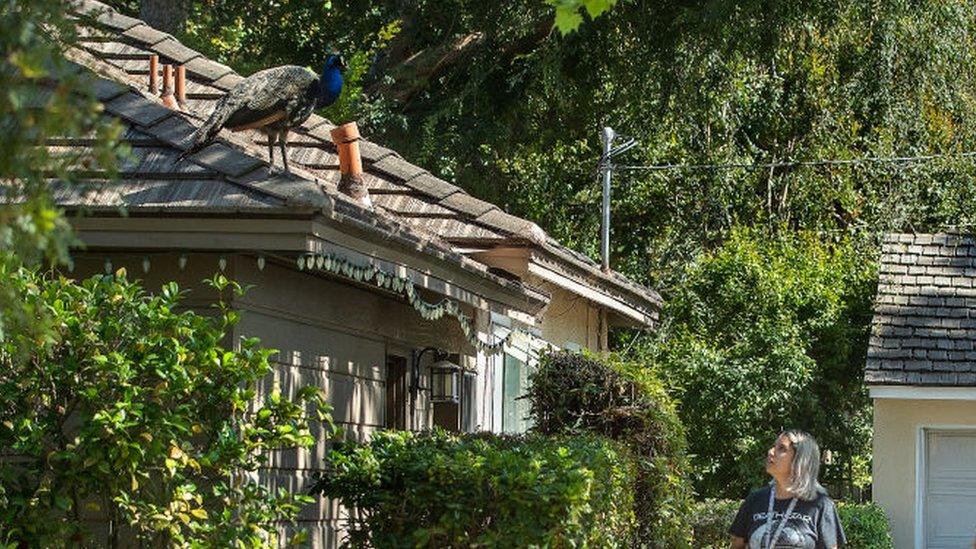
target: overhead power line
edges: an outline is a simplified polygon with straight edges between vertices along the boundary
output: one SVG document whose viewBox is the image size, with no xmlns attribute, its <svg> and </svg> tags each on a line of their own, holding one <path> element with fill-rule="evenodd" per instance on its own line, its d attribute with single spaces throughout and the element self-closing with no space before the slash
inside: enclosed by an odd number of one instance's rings
<svg viewBox="0 0 976 549">
<path fill-rule="evenodd" d="M 823 159 L 796 161 L 783 161 L 763 163 L 725 163 L 703 164 L 665 164 L 643 165 L 617 165 L 612 168 L 627 171 L 655 171 L 688 170 L 765 169 L 793 167 L 822 166 L 835 166 L 871 164 L 922 162 L 950 158 L 967 158 L 976 157 L 976 150 L 959 153 L 936 154 L 913 156 L 867 157 L 844 159 Z"/>
</svg>

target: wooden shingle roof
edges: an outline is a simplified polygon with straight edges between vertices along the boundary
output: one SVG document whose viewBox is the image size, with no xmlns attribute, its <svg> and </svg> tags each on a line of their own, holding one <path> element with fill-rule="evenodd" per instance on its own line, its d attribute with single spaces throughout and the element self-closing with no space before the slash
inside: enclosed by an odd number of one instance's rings
<svg viewBox="0 0 976 549">
<path fill-rule="evenodd" d="M 951 234 L 888 234 L 884 239 L 879 271 L 879 284 L 868 352 L 865 379 L 870 385 L 976 386 L 976 240 L 971 236 Z"/>
<path fill-rule="evenodd" d="M 295 176 L 273 175 L 268 170 L 265 135 L 254 130 L 237 133 L 222 131 L 216 143 L 181 162 L 175 161 L 188 142 L 191 132 L 205 120 L 223 94 L 243 78 L 229 67 L 209 59 L 139 20 L 122 15 L 96 0 L 81 0 L 77 12 L 96 18 L 94 24 L 82 22 L 80 48 L 69 56 L 76 63 L 99 74 L 95 89 L 108 114 L 123 121 L 129 127 L 126 136 L 136 158 L 123 168 L 111 191 L 80 196 L 76 190 L 60 190 L 59 203 L 67 207 L 111 208 L 123 205 L 130 210 L 196 207 L 224 211 L 309 209 L 333 202 L 354 213 L 356 207 L 335 189 L 339 178 L 337 153 L 329 135 L 334 124 L 314 114 L 289 137 L 289 163 Z M 376 209 L 363 215 L 382 218 L 443 247 L 478 245 L 488 247 L 522 243 L 550 253 L 575 280 L 621 298 L 656 318 L 662 301 L 657 293 L 616 273 L 604 273 L 592 259 L 565 248 L 531 221 L 516 217 L 407 161 L 391 149 L 363 140 L 360 147 L 365 171 L 364 178 Z M 187 81 L 187 109 L 182 114 L 165 108 L 147 92 L 149 56 L 158 54 L 160 63 L 184 63 Z M 56 145 L 61 147 L 84 146 L 84 141 L 66 139 Z"/>
</svg>

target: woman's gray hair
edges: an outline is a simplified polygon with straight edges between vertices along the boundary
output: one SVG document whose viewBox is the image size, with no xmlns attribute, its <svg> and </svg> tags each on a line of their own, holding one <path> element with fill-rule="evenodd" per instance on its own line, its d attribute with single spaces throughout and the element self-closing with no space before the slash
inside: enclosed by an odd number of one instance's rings
<svg viewBox="0 0 976 549">
<path fill-rule="evenodd" d="M 818 481 L 820 465 L 820 450 L 817 442 L 811 435 L 803 431 L 794 429 L 785 431 L 781 434 L 790 440 L 795 452 L 791 466 L 790 484 L 787 488 L 800 499 L 808 501 L 816 499 L 819 492 L 824 491 Z"/>
</svg>

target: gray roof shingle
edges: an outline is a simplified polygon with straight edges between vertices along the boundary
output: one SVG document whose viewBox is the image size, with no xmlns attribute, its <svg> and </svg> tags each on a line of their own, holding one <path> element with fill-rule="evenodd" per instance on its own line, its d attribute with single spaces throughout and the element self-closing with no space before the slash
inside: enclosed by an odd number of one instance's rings
<svg viewBox="0 0 976 549">
<path fill-rule="evenodd" d="M 193 161 L 204 166 L 209 167 L 233 177 L 238 177 L 264 164 L 262 160 L 231 148 L 221 143 L 213 143 L 197 153 L 188 157 Z"/>
<path fill-rule="evenodd" d="M 149 25 L 141 24 L 126 30 L 122 35 L 146 46 L 152 46 L 161 42 L 171 36 L 168 34 L 150 27 Z"/>
<path fill-rule="evenodd" d="M 138 123 L 144 126 L 151 126 L 174 113 L 160 104 L 147 101 L 144 97 L 136 93 L 126 93 L 104 104 L 106 110 L 128 121 Z"/>
<path fill-rule="evenodd" d="M 976 386 L 976 243 L 972 236 L 956 234 L 888 234 L 884 239 L 879 269 L 879 283 L 866 363 L 865 379 L 869 384 L 952 386 Z"/>
</svg>

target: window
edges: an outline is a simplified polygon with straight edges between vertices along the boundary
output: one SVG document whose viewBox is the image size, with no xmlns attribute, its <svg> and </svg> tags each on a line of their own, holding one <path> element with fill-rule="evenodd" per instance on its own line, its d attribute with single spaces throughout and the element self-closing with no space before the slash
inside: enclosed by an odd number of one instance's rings
<svg viewBox="0 0 976 549">
<path fill-rule="evenodd" d="M 527 399 L 521 398 L 525 393 L 528 386 L 528 368 L 526 363 L 507 353 L 504 355 L 503 370 L 502 405 L 502 432 L 509 433 L 521 433 L 526 431 L 531 425 L 529 414 L 530 405 Z"/>
<path fill-rule="evenodd" d="M 492 432 L 515 433 L 523 433 L 532 426 L 529 401 L 524 397 L 528 390 L 530 373 L 536 370 L 540 351 L 552 345 L 542 339 L 540 330 L 500 314 L 491 313 L 491 333 L 495 342 L 505 339 L 504 354 L 491 356 L 486 387 L 490 394 L 491 416 L 485 420 Z"/>
</svg>

